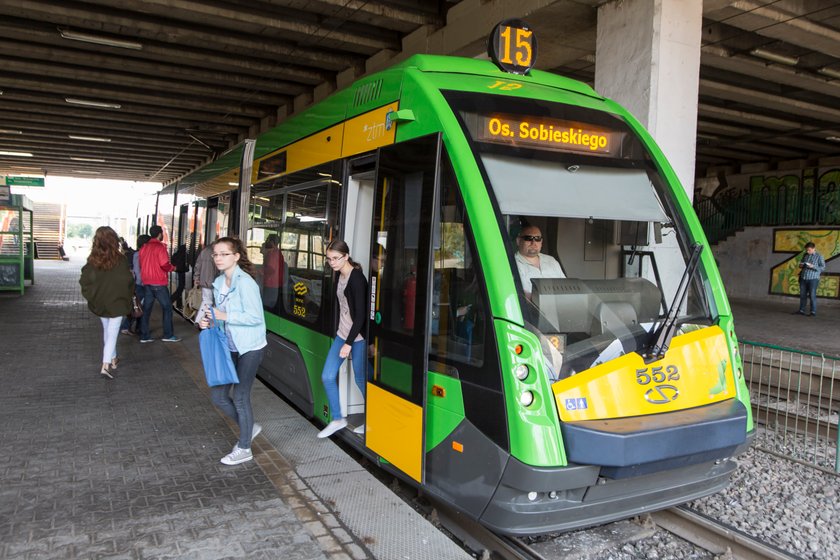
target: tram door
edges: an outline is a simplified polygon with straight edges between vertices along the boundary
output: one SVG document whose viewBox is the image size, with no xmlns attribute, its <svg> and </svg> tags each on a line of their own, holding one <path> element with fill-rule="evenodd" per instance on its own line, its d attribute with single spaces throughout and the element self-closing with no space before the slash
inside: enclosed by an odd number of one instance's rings
<svg viewBox="0 0 840 560">
<path fill-rule="evenodd" d="M 370 255 L 371 229 L 375 181 L 373 165 L 369 164 L 366 170 L 351 169 L 345 186 L 346 209 L 342 231 L 344 240 L 348 243 L 354 260 L 359 263 L 366 278 L 371 278 L 368 255 Z M 345 360 L 342 366 L 342 371 L 338 378 L 339 392 L 342 408 L 348 417 L 365 413 L 365 400 L 354 381 L 354 376 L 350 371 L 352 360 Z M 359 422 L 355 416 L 353 422 L 364 423 L 364 418 Z"/>
<path fill-rule="evenodd" d="M 369 338 L 372 372 L 366 391 L 366 446 L 419 483 L 423 481 L 425 385 L 428 358 L 429 320 L 430 250 L 433 209 L 435 202 L 437 161 L 439 150 L 439 135 L 435 135 L 380 149 L 374 197 L 371 245 Z"/>
</svg>

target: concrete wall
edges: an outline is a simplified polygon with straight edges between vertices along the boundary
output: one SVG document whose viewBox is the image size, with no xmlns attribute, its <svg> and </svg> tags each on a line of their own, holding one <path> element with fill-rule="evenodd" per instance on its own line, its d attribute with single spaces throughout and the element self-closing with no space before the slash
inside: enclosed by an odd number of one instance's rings
<svg viewBox="0 0 840 560">
<path fill-rule="evenodd" d="M 771 269 L 794 256 L 790 253 L 773 252 L 773 244 L 775 227 L 753 227 L 745 230 L 712 247 L 728 296 L 732 299 L 745 299 L 784 302 L 790 302 L 792 306 L 796 306 L 796 298 L 789 296 L 773 295 L 769 293 L 770 287 Z M 827 260 L 826 274 L 840 274 L 840 258 L 831 261 Z M 819 302 L 834 307 L 840 307 L 840 299 L 820 298 Z"/>
</svg>

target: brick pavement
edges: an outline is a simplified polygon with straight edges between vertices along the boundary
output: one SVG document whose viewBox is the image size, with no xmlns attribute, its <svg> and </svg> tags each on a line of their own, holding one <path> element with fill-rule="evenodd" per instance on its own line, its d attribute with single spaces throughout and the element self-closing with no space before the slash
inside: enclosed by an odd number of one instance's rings
<svg viewBox="0 0 840 560">
<path fill-rule="evenodd" d="M 305 559 L 367 557 L 366 551 L 353 542 L 341 548 L 322 527 L 303 526 L 328 510 L 295 478 L 265 439 L 257 438 L 257 461 L 229 468 L 218 462 L 235 440 L 228 425 L 176 356 L 184 351 L 160 342 L 140 346 L 136 338 L 121 336 L 117 350 L 122 360 L 113 382 L 100 377 L 101 323 L 87 309 L 77 284 L 81 262 L 39 262 L 36 267 L 36 284 L 22 296 L 0 295 L 0 443 L 0 558 L 264 558 Z M 188 325 L 176 319 L 176 334 L 195 336 Z M 158 307 L 153 318 L 159 322 Z"/>
</svg>

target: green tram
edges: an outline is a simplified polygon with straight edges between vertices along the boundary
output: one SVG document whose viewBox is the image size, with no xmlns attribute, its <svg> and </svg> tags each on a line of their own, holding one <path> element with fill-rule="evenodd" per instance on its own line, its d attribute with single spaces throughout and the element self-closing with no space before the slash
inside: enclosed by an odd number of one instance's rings
<svg viewBox="0 0 840 560">
<path fill-rule="evenodd" d="M 187 244 L 191 258 L 216 235 L 239 232 L 246 237 L 250 260 L 257 264 L 269 333 L 269 347 L 260 378 L 320 424 L 331 419 L 320 375 L 337 323 L 334 279 L 325 259 L 325 247 L 334 237 L 346 240 L 369 281 L 369 378 L 365 402 L 346 370 L 339 375 L 342 406 L 351 427 L 366 424 L 364 434 L 345 429 L 336 435 L 385 468 L 501 534 L 522 535 L 576 529 L 664 508 L 723 489 L 754 432 L 730 308 L 712 255 L 682 185 L 649 134 L 627 111 L 584 84 L 530 68 L 536 48 L 533 35 L 522 21 L 499 23 L 489 43 L 493 61 L 419 55 L 353 84 L 162 191 L 157 205 L 173 244 Z M 535 247 L 556 266 L 554 274 L 521 274 L 523 243 Z"/>
</svg>

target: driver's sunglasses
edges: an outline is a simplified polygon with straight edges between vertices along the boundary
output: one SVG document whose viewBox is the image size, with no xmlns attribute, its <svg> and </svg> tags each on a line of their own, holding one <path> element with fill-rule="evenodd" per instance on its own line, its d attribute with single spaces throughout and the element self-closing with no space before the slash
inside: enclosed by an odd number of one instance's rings
<svg viewBox="0 0 840 560">
<path fill-rule="evenodd" d="M 541 242 L 544 238 L 540 235 L 520 235 L 519 237 L 525 241 L 532 242 Z"/>
</svg>

